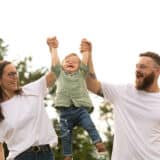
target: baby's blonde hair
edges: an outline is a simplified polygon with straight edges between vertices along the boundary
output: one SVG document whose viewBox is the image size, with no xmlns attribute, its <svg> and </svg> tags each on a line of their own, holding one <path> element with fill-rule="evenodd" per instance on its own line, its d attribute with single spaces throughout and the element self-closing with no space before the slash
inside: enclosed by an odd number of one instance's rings
<svg viewBox="0 0 160 160">
<path fill-rule="evenodd" d="M 62 61 L 62 65 L 64 61 L 65 60 L 70 57 L 72 56 L 76 56 L 79 60 L 79 63 L 81 61 L 79 57 L 76 53 L 68 53 L 70 54 L 66 55 Z"/>
</svg>

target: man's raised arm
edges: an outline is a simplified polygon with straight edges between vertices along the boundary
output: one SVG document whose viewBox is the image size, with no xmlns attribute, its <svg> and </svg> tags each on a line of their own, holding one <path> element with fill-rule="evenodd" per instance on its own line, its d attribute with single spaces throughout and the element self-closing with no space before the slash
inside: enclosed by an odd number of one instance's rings
<svg viewBox="0 0 160 160">
<path fill-rule="evenodd" d="M 101 83 L 97 80 L 93 64 L 92 57 L 92 46 L 91 42 L 90 42 L 86 39 L 82 39 L 80 47 L 80 51 L 83 55 L 85 52 L 89 52 L 88 56 L 89 55 L 88 63 L 89 71 L 88 77 L 87 75 L 86 80 L 87 87 L 90 91 L 98 95 L 103 96 L 101 89 Z"/>
</svg>

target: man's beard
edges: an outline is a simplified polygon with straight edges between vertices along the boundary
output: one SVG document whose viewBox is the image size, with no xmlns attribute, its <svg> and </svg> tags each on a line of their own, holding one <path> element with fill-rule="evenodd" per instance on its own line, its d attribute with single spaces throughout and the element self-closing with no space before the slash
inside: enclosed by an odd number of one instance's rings
<svg viewBox="0 0 160 160">
<path fill-rule="evenodd" d="M 146 90 L 153 84 L 155 77 L 155 76 L 154 72 L 150 73 L 149 75 L 145 77 L 143 76 L 144 75 L 138 72 L 135 74 L 139 74 L 140 77 L 144 77 L 144 79 L 143 80 L 143 81 L 139 84 L 136 79 L 136 88 L 139 90 Z"/>
</svg>

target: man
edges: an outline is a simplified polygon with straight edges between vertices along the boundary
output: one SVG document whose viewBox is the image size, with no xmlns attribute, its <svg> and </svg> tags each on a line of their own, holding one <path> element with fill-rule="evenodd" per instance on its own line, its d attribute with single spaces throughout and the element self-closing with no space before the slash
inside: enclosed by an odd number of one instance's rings
<svg viewBox="0 0 160 160">
<path fill-rule="evenodd" d="M 114 106 L 114 126 L 115 128 L 112 160 L 160 160 L 160 89 L 158 84 L 158 80 L 160 73 L 160 57 L 158 54 L 151 52 L 146 52 L 139 55 L 139 59 L 136 65 L 135 78 L 135 85 L 130 84 L 124 85 L 115 85 L 105 82 L 101 82 L 97 80 L 95 74 L 92 61 L 92 57 L 90 55 L 89 65 L 90 73 L 86 79 L 87 85 L 89 90 L 99 95 L 103 95 L 105 99 L 109 100 Z M 91 52 L 91 43 L 85 39 L 81 44 L 81 52 Z"/>
</svg>

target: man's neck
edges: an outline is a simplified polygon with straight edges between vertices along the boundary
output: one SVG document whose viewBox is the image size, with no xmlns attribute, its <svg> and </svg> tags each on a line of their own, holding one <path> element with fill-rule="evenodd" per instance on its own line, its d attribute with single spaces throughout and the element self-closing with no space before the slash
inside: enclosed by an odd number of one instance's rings
<svg viewBox="0 0 160 160">
<path fill-rule="evenodd" d="M 158 85 L 154 86 L 152 86 L 144 90 L 147 92 L 155 93 L 160 92 L 160 89 Z"/>
</svg>

